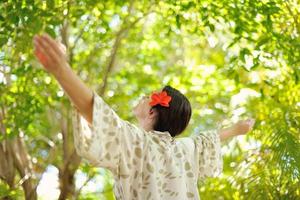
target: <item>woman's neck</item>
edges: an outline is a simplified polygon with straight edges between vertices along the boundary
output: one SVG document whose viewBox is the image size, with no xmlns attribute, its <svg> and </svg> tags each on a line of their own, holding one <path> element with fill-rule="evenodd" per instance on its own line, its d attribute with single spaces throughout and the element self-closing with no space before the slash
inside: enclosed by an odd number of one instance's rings
<svg viewBox="0 0 300 200">
<path fill-rule="evenodd" d="M 153 130 L 153 126 L 152 123 L 151 123 L 148 121 L 140 121 L 139 123 L 140 127 L 141 127 L 146 131 L 152 131 Z"/>
</svg>

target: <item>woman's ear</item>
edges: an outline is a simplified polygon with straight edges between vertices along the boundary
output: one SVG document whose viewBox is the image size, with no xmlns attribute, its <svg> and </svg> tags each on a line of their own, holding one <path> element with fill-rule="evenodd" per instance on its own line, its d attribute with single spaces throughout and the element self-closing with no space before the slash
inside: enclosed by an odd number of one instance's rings
<svg viewBox="0 0 300 200">
<path fill-rule="evenodd" d="M 149 118 L 155 118 L 157 114 L 157 111 L 155 109 L 151 108 L 150 107 L 149 114 Z"/>
</svg>

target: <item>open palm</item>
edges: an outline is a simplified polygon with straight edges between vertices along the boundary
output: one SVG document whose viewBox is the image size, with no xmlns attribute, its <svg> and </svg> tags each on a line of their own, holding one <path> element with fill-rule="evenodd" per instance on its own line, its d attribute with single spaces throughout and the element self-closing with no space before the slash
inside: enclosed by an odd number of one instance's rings
<svg viewBox="0 0 300 200">
<path fill-rule="evenodd" d="M 35 35 L 34 40 L 34 45 L 35 49 L 34 52 L 39 61 L 49 73 L 55 74 L 59 74 L 61 69 L 67 66 L 68 66 L 68 64 L 66 54 L 66 50 L 63 44 L 60 43 L 56 41 L 48 35 L 46 34 L 42 34 L 44 35 Z"/>
</svg>

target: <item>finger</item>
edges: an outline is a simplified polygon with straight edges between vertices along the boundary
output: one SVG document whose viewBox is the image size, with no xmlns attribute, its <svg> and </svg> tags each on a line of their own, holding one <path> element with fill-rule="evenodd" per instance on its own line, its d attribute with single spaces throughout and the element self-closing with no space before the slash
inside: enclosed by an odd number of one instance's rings
<svg viewBox="0 0 300 200">
<path fill-rule="evenodd" d="M 35 51 L 40 53 L 44 55 L 42 56 L 47 58 L 47 60 L 49 60 L 51 55 L 48 55 L 50 54 L 46 51 L 45 50 L 46 47 L 44 46 L 43 45 L 42 41 L 40 41 L 39 37 L 36 37 L 34 41 L 35 47 Z"/>
<path fill-rule="evenodd" d="M 57 44 L 59 48 L 62 52 L 66 53 L 66 46 L 58 39 L 55 40 L 55 41 Z"/>
<path fill-rule="evenodd" d="M 37 37 L 36 41 L 38 46 L 39 47 L 41 52 L 47 57 L 49 62 L 57 62 L 59 61 L 59 57 L 58 56 L 55 52 L 52 47 L 48 45 L 49 44 L 44 41 L 46 40 L 41 37 Z"/>
<path fill-rule="evenodd" d="M 48 56 L 40 46 L 40 44 L 36 41 L 34 41 L 35 48 L 34 53 L 38 59 L 42 64 L 46 66 L 49 60 L 49 57 Z"/>
<path fill-rule="evenodd" d="M 35 49 L 34 53 L 40 62 L 45 66 L 47 66 L 47 60 L 46 56 L 43 55 L 40 51 L 36 50 Z"/>
<path fill-rule="evenodd" d="M 252 119 L 252 121 L 251 125 L 254 126 L 255 122 L 255 119 Z"/>
<path fill-rule="evenodd" d="M 255 121 L 255 119 L 249 119 L 249 120 L 252 125 Z"/>
<path fill-rule="evenodd" d="M 41 50 L 42 49 L 38 46 L 36 46 L 34 50 L 34 54 L 40 63 L 44 65 L 46 68 L 49 58 L 45 55 L 44 54 Z"/>
<path fill-rule="evenodd" d="M 252 129 L 253 125 L 254 127 L 255 121 L 254 119 L 249 119 L 248 118 L 247 123 Z"/>
<path fill-rule="evenodd" d="M 67 56 L 67 50 L 65 45 L 58 40 L 55 40 L 55 42 L 56 42 L 58 46 L 61 51 L 62 53 L 63 51 L 63 55 L 66 60 L 68 59 Z"/>
<path fill-rule="evenodd" d="M 64 58 L 64 53 L 59 46 L 56 41 L 49 36 L 50 35 L 44 34 L 43 33 L 42 37 L 45 41 L 49 47 L 52 47 L 54 51 L 57 55 L 57 56 L 62 58 L 63 56 Z"/>
</svg>

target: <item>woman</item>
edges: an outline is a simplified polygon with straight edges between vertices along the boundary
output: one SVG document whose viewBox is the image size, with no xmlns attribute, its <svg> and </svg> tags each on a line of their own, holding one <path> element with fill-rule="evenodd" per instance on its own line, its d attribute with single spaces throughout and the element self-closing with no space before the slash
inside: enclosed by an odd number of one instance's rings
<svg viewBox="0 0 300 200">
<path fill-rule="evenodd" d="M 53 74 L 69 97 L 74 108 L 73 122 L 75 126 L 74 131 L 74 140 L 77 153 L 90 162 L 94 166 L 107 168 L 112 171 L 115 179 L 114 191 L 116 199 L 129 200 L 137 199 L 146 200 L 169 200 L 200 199 L 197 188 L 197 182 L 205 178 L 219 175 L 223 168 L 223 163 L 221 151 L 221 141 L 237 135 L 245 134 L 251 130 L 255 120 L 241 121 L 227 129 L 198 134 L 190 137 L 180 138 L 174 138 L 184 131 L 188 124 L 191 116 L 191 107 L 187 98 L 177 90 L 169 86 L 145 96 L 133 110 L 139 122 L 139 127 L 121 119 L 96 93 L 88 88 L 70 68 L 63 50 L 57 42 L 47 35 L 43 35 L 34 37 L 35 55 L 49 73 Z"/>
</svg>

